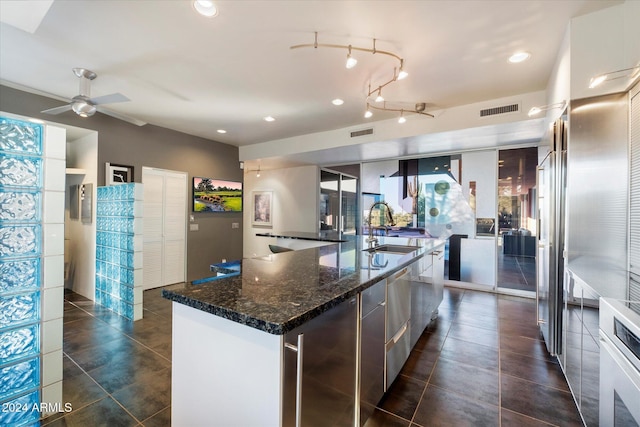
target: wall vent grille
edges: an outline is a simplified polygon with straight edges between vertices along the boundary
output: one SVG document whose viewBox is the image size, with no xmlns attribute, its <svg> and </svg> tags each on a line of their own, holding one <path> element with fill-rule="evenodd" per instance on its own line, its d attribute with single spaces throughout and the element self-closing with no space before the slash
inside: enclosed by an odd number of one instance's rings
<svg viewBox="0 0 640 427">
<path fill-rule="evenodd" d="M 508 105 L 480 110 L 480 117 L 485 117 L 494 115 L 511 113 L 515 113 L 519 111 L 519 104 L 512 104 Z"/>
<path fill-rule="evenodd" d="M 372 135 L 374 132 L 373 128 L 368 128 L 370 129 L 366 129 L 355 131 L 350 132 L 350 134 L 351 138 L 363 136 L 368 135 Z"/>
</svg>

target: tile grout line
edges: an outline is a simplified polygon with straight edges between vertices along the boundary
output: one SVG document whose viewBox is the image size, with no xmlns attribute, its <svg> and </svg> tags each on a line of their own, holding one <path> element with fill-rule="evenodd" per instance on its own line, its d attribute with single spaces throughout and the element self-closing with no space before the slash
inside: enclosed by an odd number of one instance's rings
<svg viewBox="0 0 640 427">
<path fill-rule="evenodd" d="M 425 382 L 425 386 L 421 394 L 413 414 L 410 421 L 410 426 L 414 424 L 420 425 L 414 422 L 419 407 L 430 384 L 430 381 L 439 361 L 442 350 L 446 341 L 449 336 L 450 331 L 454 321 L 458 314 L 458 308 L 466 291 L 463 290 L 461 300 L 456 305 L 456 310 L 455 314 L 452 318 L 444 338 L 442 344 L 439 349 L 437 358 L 436 359 L 429 375 Z"/>
<path fill-rule="evenodd" d="M 152 352 L 158 356 L 171 363 L 171 360 L 167 358 L 163 355 L 154 350 L 154 349 L 139 341 L 137 339 L 118 328 L 114 326 L 92 313 L 75 304 L 71 301 L 67 300 L 70 304 L 84 312 L 88 315 L 100 321 L 110 327 L 114 329 L 119 333 L 125 336 L 140 345 Z M 112 312 L 115 315 L 121 317 L 116 312 Z M 94 302 L 93 303 L 95 305 L 99 305 Z M 81 318 L 76 320 L 82 320 Z M 155 314 L 159 316 L 161 315 Z M 63 325 L 64 328 L 64 322 Z"/>
<path fill-rule="evenodd" d="M 139 424 L 142 422 L 139 420 L 110 393 L 99 383 L 86 371 L 69 355 L 63 351 L 64 356 L 66 356 L 77 368 L 100 388 L 100 389 L 107 395 L 103 397 L 80 407 L 80 408 L 51 421 L 53 422 L 79 411 L 88 407 L 106 398 L 110 398 L 117 404 L 130 416 Z"/>
<path fill-rule="evenodd" d="M 86 375 L 107 395 L 102 398 L 81 407 L 79 411 L 107 397 L 111 398 L 118 405 L 130 416 L 137 422 L 137 425 L 142 426 L 143 422 L 136 417 L 119 401 L 100 384 L 86 371 L 69 355 L 65 352 L 62 353 Z M 139 344 L 148 350 L 161 357 L 170 363 L 171 361 L 151 348 L 140 342 L 119 329 L 90 312 L 84 309 L 80 306 L 69 300 L 64 300 L 88 315 L 98 320 L 135 342 Z M 169 405 L 151 416 L 146 418 L 145 420 L 154 416 L 166 409 Z M 65 417 L 67 415 L 63 415 L 62 417 L 57 418 L 51 422 Z M 93 301 L 94 306 L 97 305 Z M 170 367 L 165 369 L 172 369 Z M 63 329 L 64 327 L 64 321 L 63 323 Z"/>
</svg>

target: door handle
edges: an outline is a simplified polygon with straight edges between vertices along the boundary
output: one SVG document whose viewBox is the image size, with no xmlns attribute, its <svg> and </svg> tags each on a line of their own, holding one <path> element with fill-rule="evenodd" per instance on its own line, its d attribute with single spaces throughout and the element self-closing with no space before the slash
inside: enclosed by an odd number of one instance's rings
<svg viewBox="0 0 640 427">
<path fill-rule="evenodd" d="M 296 352 L 296 406 L 295 427 L 302 427 L 301 420 L 302 387 L 303 359 L 303 354 L 304 334 L 299 334 L 297 337 L 297 346 L 289 343 L 285 343 L 285 348 L 290 350 Z"/>
</svg>

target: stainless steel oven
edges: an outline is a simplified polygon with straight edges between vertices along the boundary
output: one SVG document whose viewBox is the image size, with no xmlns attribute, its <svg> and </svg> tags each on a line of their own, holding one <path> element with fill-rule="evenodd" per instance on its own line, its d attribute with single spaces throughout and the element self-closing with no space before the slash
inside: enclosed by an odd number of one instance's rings
<svg viewBox="0 0 640 427">
<path fill-rule="evenodd" d="M 628 427 L 640 425 L 640 301 L 634 302 L 605 298 L 600 298 L 600 401 L 599 422 L 600 426 L 621 426 Z"/>
</svg>

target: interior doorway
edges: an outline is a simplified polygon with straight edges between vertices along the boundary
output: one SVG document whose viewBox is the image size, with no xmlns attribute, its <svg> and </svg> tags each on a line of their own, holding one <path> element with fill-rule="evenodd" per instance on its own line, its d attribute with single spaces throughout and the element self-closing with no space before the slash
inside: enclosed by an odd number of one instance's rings
<svg viewBox="0 0 640 427">
<path fill-rule="evenodd" d="M 536 147 L 499 150 L 498 171 L 498 242 L 497 288 L 535 293 L 536 285 L 537 228 L 536 217 L 537 206 L 536 183 L 536 169 L 538 161 L 538 151 Z"/>
</svg>

